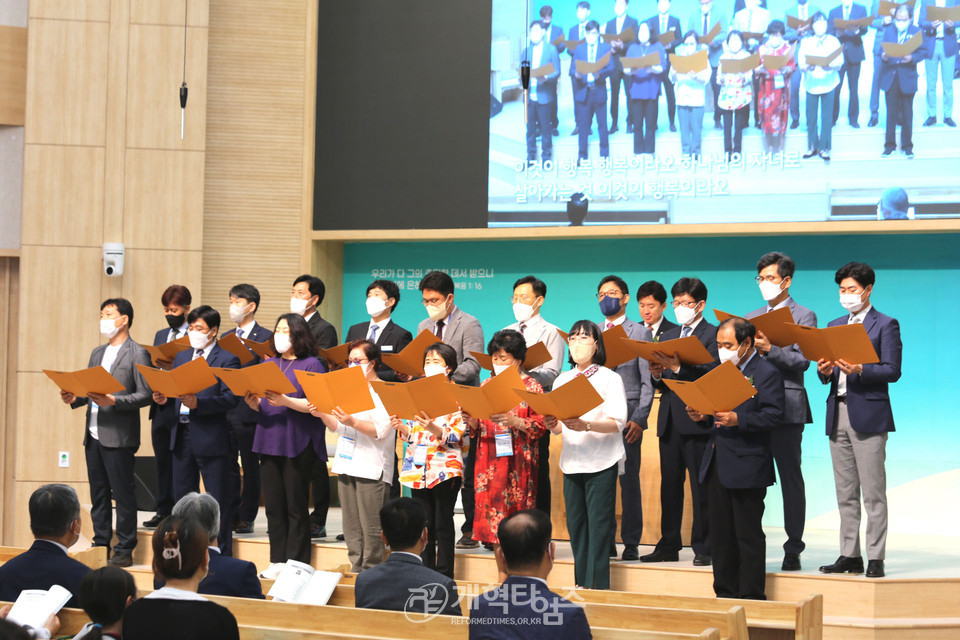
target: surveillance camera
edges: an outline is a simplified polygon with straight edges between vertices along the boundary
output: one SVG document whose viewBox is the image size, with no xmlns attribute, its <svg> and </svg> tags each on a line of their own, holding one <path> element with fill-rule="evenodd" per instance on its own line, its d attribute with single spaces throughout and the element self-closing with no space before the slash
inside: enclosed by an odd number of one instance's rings
<svg viewBox="0 0 960 640">
<path fill-rule="evenodd" d="M 102 250 L 103 267 L 105 275 L 112 277 L 118 277 L 123 275 L 125 248 L 123 243 L 104 243 Z"/>
</svg>

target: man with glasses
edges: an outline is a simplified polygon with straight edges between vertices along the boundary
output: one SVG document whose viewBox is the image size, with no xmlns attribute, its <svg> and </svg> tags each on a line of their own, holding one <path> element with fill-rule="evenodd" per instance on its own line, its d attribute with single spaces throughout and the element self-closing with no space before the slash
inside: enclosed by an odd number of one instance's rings
<svg viewBox="0 0 960 640">
<path fill-rule="evenodd" d="M 622 433 L 624 447 L 626 454 L 623 473 L 620 477 L 622 512 L 621 521 L 621 539 L 624 545 L 622 560 L 639 560 L 638 548 L 643 528 L 641 489 L 639 480 L 642 434 L 646 428 L 653 397 L 653 390 L 647 360 L 636 358 L 612 368 L 622 379 L 627 400 L 627 423 Z M 626 282 L 618 276 L 610 275 L 601 280 L 597 293 L 600 309 L 606 318 L 600 327 L 604 332 L 621 324 L 628 338 L 641 341 L 652 341 L 650 330 L 626 317 L 626 308 L 630 299 Z M 617 555 L 614 543 L 611 548 L 611 556 Z"/>
<path fill-rule="evenodd" d="M 700 468 L 711 427 L 693 421 L 687 413 L 685 403 L 663 383 L 663 378 L 688 381 L 694 381 L 717 365 L 718 351 L 716 338 L 718 329 L 703 318 L 708 289 L 699 278 L 682 277 L 671 288 L 673 309 L 679 326 L 664 332 L 661 341 L 693 336 L 699 340 L 714 358 L 714 362 L 704 365 L 692 366 L 681 363 L 676 354 L 653 352 L 657 361 L 649 366 L 654 386 L 661 391 L 657 430 L 659 439 L 661 482 L 661 538 L 653 552 L 640 558 L 645 562 L 678 561 L 682 546 L 681 529 L 686 471 L 690 473 L 693 516 L 691 543 L 695 556 L 692 564 L 705 567 L 712 563 L 708 535 L 707 497 L 700 482 Z"/>
</svg>

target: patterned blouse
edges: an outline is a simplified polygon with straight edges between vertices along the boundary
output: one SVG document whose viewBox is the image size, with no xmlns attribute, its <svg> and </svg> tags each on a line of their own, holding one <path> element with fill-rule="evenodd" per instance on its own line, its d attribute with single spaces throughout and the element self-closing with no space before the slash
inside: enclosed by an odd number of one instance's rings
<svg viewBox="0 0 960 640">
<path fill-rule="evenodd" d="M 727 51 L 721 57 L 720 67 L 721 71 L 718 75 L 718 80 L 721 86 L 719 92 L 718 107 L 727 110 L 735 110 L 750 105 L 753 97 L 752 82 L 753 71 L 738 73 L 723 73 L 723 59 L 730 59 L 734 60 L 746 58 L 750 55 L 744 48 L 735 53 Z"/>
<path fill-rule="evenodd" d="M 462 455 L 466 453 L 467 448 L 464 444 L 465 424 L 459 411 L 433 419 L 443 432 L 443 437 L 439 440 L 416 421 L 404 421 L 410 430 L 406 440 L 407 446 L 399 477 L 400 483 L 412 489 L 432 488 L 438 484 L 449 479 L 463 476 L 463 462 Z M 418 448 L 422 446 L 426 447 L 425 465 L 415 464 Z"/>
</svg>

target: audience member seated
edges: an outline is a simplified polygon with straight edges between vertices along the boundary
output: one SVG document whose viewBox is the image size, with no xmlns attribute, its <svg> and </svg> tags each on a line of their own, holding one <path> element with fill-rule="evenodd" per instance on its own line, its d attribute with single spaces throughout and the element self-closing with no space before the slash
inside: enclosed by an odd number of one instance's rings
<svg viewBox="0 0 960 640">
<path fill-rule="evenodd" d="M 172 515 L 163 521 L 154 532 L 152 540 L 153 554 L 153 570 L 156 577 L 165 581 L 165 586 L 141 598 L 128 607 L 123 618 L 124 636 L 141 640 L 167 640 L 173 638 L 180 640 L 239 640 L 238 624 L 232 613 L 224 607 L 210 601 L 197 593 L 200 582 L 207 576 L 209 562 L 208 546 L 211 542 L 206 528 L 194 519 Z"/>
<path fill-rule="evenodd" d="M 50 639 L 58 631 L 61 625 L 59 619 L 55 614 L 50 616 L 46 622 L 42 627 L 36 629 L 28 626 L 21 626 L 13 622 L 6 619 L 13 605 L 7 605 L 0 609 L 0 639 L 5 640 L 17 640 Z"/>
<path fill-rule="evenodd" d="M 513 513 L 501 522 L 498 531 L 500 544 L 495 553 L 500 570 L 508 575 L 507 580 L 498 588 L 479 595 L 471 605 L 469 636 L 471 640 L 492 639 L 551 639 L 580 640 L 592 637 L 583 609 L 549 590 L 545 583 L 554 563 L 556 545 L 551 541 L 552 525 L 549 516 L 538 510 L 532 509 Z"/>
<path fill-rule="evenodd" d="M 209 567 L 207 576 L 199 583 L 198 594 L 265 599 L 255 566 L 252 562 L 228 556 L 223 556 L 217 544 L 217 536 L 220 530 L 220 506 L 212 495 L 190 492 L 178 501 L 172 511 L 172 515 L 195 520 L 209 533 Z M 159 589 L 164 586 L 164 582 L 158 575 L 154 581 L 154 588 Z"/>
<path fill-rule="evenodd" d="M 30 526 L 35 539 L 33 545 L 28 550 L 0 566 L 0 600 L 14 602 L 22 591 L 28 589 L 47 590 L 56 583 L 69 590 L 73 595 L 66 607 L 79 607 L 78 594 L 81 581 L 91 569 L 68 556 L 67 550 L 78 541 L 81 529 L 80 506 L 76 492 L 72 487 L 60 484 L 49 484 L 36 489 L 29 499 Z"/>
<path fill-rule="evenodd" d="M 122 568 L 110 566 L 90 571 L 81 583 L 79 597 L 80 604 L 91 620 L 74 636 L 73 640 L 99 640 L 103 638 L 113 638 L 119 640 L 122 636 L 122 627 L 124 611 L 136 600 L 136 588 L 133 576 Z"/>
<path fill-rule="evenodd" d="M 355 587 L 355 604 L 357 608 L 365 608 L 402 611 L 409 613 L 460 615 L 461 611 L 456 584 L 454 580 L 423 565 L 420 555 L 427 543 L 426 509 L 420 502 L 408 497 L 392 499 L 380 510 L 381 535 L 385 544 L 391 551 L 387 560 L 358 574 Z"/>
</svg>

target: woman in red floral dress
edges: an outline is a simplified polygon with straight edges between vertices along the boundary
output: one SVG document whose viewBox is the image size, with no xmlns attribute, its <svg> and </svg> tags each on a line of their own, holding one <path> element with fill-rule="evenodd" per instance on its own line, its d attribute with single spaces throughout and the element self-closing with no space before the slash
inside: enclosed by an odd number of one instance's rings
<svg viewBox="0 0 960 640">
<path fill-rule="evenodd" d="M 773 20 L 767 28 L 768 40 L 759 47 L 760 58 L 789 56 L 785 65 L 778 70 L 771 70 L 762 65 L 756 70 L 759 77 L 759 87 L 758 96 L 761 127 L 764 133 L 764 152 L 774 153 L 783 151 L 789 114 L 790 90 L 790 75 L 797 70 L 792 46 L 784 40 L 784 24 L 778 20 Z"/>
</svg>

